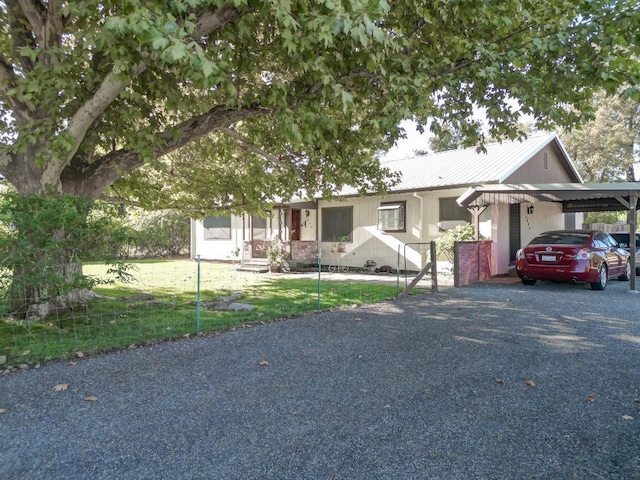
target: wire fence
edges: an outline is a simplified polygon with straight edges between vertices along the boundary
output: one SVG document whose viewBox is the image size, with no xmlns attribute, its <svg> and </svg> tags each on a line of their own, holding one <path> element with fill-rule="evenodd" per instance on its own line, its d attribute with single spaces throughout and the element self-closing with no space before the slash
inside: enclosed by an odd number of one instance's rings
<svg viewBox="0 0 640 480">
<path fill-rule="evenodd" d="M 21 364 L 35 364 L 52 359 L 69 359 L 116 348 L 134 348 L 164 339 L 194 336 L 231 328 L 248 328 L 253 324 L 302 315 L 308 312 L 394 299 L 411 284 L 424 266 L 431 262 L 430 244 L 399 247 L 394 257 L 384 257 L 382 251 L 336 252 L 320 252 L 315 262 L 286 273 L 257 273 L 241 271 L 239 262 L 229 263 L 214 262 L 197 259 L 149 260 L 133 262 L 129 271 L 132 277 L 130 282 L 113 281 L 99 285 L 93 289 L 94 298 L 73 304 L 55 303 L 46 316 L 39 317 L 32 312 L 28 315 L 15 315 L 7 287 L 0 305 L 0 366 L 15 368 Z M 83 265 L 83 274 L 104 282 L 109 280 L 108 268 L 99 262 Z M 430 270 L 416 285 L 412 293 L 433 291 L 436 287 L 435 270 Z"/>
</svg>

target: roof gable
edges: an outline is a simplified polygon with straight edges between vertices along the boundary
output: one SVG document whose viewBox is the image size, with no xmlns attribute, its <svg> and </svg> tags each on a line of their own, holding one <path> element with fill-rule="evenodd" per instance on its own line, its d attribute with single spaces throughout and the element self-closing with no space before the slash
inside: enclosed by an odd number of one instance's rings
<svg viewBox="0 0 640 480">
<path fill-rule="evenodd" d="M 458 186 L 468 186 L 478 184 L 503 183 L 513 174 L 549 143 L 555 142 L 560 152 L 560 162 L 566 164 L 566 168 L 574 177 L 576 182 L 581 182 L 580 177 L 556 134 L 544 134 L 530 137 L 523 141 L 512 141 L 486 145 L 486 152 L 477 152 L 475 147 L 448 151 L 394 160 L 381 161 L 382 165 L 401 174 L 401 182 L 392 188 L 393 192 L 444 188 Z"/>
</svg>

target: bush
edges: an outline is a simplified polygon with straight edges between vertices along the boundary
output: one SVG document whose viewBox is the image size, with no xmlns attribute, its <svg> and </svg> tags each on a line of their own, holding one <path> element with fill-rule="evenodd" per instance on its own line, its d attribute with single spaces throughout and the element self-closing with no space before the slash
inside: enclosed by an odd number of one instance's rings
<svg viewBox="0 0 640 480">
<path fill-rule="evenodd" d="M 101 208 L 88 199 L 65 195 L 23 195 L 10 193 L 3 195 L 0 208 L 0 296 L 5 300 L 9 299 L 11 312 L 20 317 L 25 317 L 32 307 L 83 289 L 90 289 L 100 282 L 94 278 L 82 274 L 82 263 L 90 259 L 100 257 L 113 267 L 110 272 L 121 278 L 127 277 L 127 266 L 115 260 L 114 256 L 108 254 L 114 247 L 106 245 L 107 241 L 119 244 L 118 240 L 126 241 L 126 231 L 121 230 L 112 222 L 115 216 L 113 210 Z"/>
<path fill-rule="evenodd" d="M 438 257 L 444 256 L 449 262 L 454 263 L 454 245 L 456 241 L 466 241 L 475 240 L 475 229 L 473 225 L 469 224 L 464 224 L 448 230 L 440 237 L 435 240 L 437 253 Z"/>
<path fill-rule="evenodd" d="M 606 211 L 608 212 L 589 212 L 585 215 L 584 222 L 586 224 L 596 223 L 609 224 L 614 224 L 619 221 L 626 221 L 626 212 Z"/>
<path fill-rule="evenodd" d="M 155 211 L 153 212 L 144 212 L 133 215 L 129 221 L 131 226 L 136 232 L 135 256 L 145 258 L 176 257 L 185 253 L 189 244 L 190 228 L 189 219 L 177 212 L 169 211 Z"/>
</svg>

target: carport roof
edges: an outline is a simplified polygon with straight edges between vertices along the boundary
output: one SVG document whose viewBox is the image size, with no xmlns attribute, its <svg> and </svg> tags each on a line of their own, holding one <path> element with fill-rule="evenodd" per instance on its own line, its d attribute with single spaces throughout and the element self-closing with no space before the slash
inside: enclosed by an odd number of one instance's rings
<svg viewBox="0 0 640 480">
<path fill-rule="evenodd" d="M 640 195 L 640 182 L 628 182 L 624 183 L 571 183 L 549 184 L 501 184 L 479 185 L 470 188 L 456 200 L 459 205 L 469 208 L 477 208 L 479 213 L 483 207 L 492 204 L 509 204 L 528 203 L 544 201 L 563 203 L 563 212 L 605 211 L 610 210 L 628 210 L 633 213 L 637 211 L 638 196 Z M 635 235 L 630 235 L 630 265 L 636 265 L 636 246 Z M 636 269 L 632 268 L 630 278 L 630 290 L 635 293 L 636 287 Z M 637 223 L 635 214 L 630 214 L 630 232 L 636 231 Z M 475 215 L 477 223 L 479 215 Z"/>
<path fill-rule="evenodd" d="M 563 211 L 591 211 L 626 210 L 630 208 L 630 197 L 637 199 L 640 194 L 640 182 L 627 182 L 623 183 L 561 183 L 539 184 L 490 184 L 478 185 L 471 187 L 456 200 L 460 205 L 466 207 L 479 207 L 494 204 L 512 204 L 538 202 L 542 201 L 563 203 Z"/>
</svg>

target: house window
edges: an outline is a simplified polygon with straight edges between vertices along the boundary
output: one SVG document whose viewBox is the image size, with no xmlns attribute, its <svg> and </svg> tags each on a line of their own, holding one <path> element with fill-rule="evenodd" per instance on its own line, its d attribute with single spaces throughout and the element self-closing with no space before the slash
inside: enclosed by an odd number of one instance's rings
<svg viewBox="0 0 640 480">
<path fill-rule="evenodd" d="M 353 207 L 332 207 L 332 208 L 322 208 L 322 236 L 321 241 L 326 242 L 336 242 L 346 237 L 348 241 L 352 241 L 353 221 Z"/>
<path fill-rule="evenodd" d="M 267 220 L 265 217 L 253 216 L 251 217 L 252 233 L 252 240 L 267 240 Z"/>
<path fill-rule="evenodd" d="M 406 202 L 385 202 L 380 205 L 377 210 L 377 229 L 389 232 L 406 232 L 405 223 Z"/>
<path fill-rule="evenodd" d="M 231 239 L 231 218 L 226 216 L 208 216 L 203 219 L 204 233 L 204 240 L 226 240 Z"/>
<path fill-rule="evenodd" d="M 471 214 L 465 207 L 461 207 L 457 202 L 455 197 L 449 198 L 439 198 L 439 216 L 440 224 L 447 227 L 447 228 L 440 227 L 445 230 L 449 228 L 453 228 L 453 224 L 460 225 L 471 222 Z"/>
<path fill-rule="evenodd" d="M 548 168 L 548 157 L 547 152 L 543 152 L 543 167 L 546 171 Z"/>
</svg>

